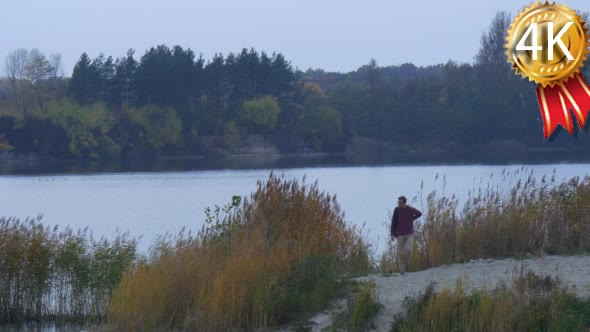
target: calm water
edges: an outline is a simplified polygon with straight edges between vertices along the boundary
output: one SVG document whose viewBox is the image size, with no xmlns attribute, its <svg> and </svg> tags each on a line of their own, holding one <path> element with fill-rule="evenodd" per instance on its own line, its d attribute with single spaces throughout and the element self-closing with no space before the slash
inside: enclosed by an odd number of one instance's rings
<svg viewBox="0 0 590 332">
<path fill-rule="evenodd" d="M 215 204 L 222 205 L 230 201 L 232 195 L 247 195 L 255 190 L 257 180 L 268 178 L 270 169 L 250 170 L 199 171 L 70 175 L 48 175 L 0 176 L 0 216 L 33 217 L 43 213 L 43 222 L 50 225 L 69 226 L 76 228 L 90 227 L 95 236 L 111 236 L 118 231 L 128 231 L 135 237 L 141 236 L 140 247 L 145 252 L 156 236 L 169 232 L 177 232 L 185 226 L 194 230 L 200 229 L 204 216 L 204 208 Z M 525 176 L 532 171 L 536 177 L 551 176 L 554 170 L 557 180 L 590 174 L 590 164 L 527 165 L 524 172 L 519 165 L 499 166 L 398 166 L 376 167 L 321 167 L 282 169 L 275 172 L 290 178 L 301 178 L 306 176 L 308 182 L 318 180 L 320 188 L 336 195 L 348 221 L 358 225 L 364 225 L 369 232 L 369 238 L 377 249 L 383 248 L 383 236 L 387 234 L 386 224 L 398 196 L 404 194 L 411 200 L 410 204 L 420 209 L 428 193 L 435 190 L 465 198 L 469 189 L 484 187 L 490 182 L 508 190 L 512 184 L 500 182 L 502 170 L 520 173 L 516 177 Z"/>
</svg>

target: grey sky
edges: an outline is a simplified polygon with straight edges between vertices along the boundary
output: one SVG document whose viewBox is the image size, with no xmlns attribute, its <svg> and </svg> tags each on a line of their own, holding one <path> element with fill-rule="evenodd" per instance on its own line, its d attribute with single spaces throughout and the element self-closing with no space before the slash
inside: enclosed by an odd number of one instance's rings
<svg viewBox="0 0 590 332">
<path fill-rule="evenodd" d="M 254 47 L 259 50 L 282 52 L 299 69 L 318 68 L 334 71 L 351 71 L 375 57 L 379 65 L 392 65 L 410 62 L 420 65 L 437 64 L 451 59 L 461 62 L 470 62 L 478 49 L 480 37 L 497 10 L 508 10 L 513 14 L 531 2 L 508 0 L 405 1 L 389 0 L 270 0 L 194 1 L 110 0 L 92 1 L 70 0 L 25 0 L 3 2 L 0 26 L 2 33 L 0 56 L 2 63 L 8 51 L 18 48 L 37 48 L 46 53 L 62 53 L 65 72 L 68 77 L 74 64 L 82 52 L 87 52 L 93 57 L 102 52 L 108 55 L 123 56 L 128 48 L 134 48 L 138 57 L 148 48 L 157 44 L 178 45 L 190 48 L 207 59 L 217 52 L 236 52 L 245 47 Z M 567 0 L 568 6 L 581 11 L 590 11 L 588 0 Z"/>
</svg>

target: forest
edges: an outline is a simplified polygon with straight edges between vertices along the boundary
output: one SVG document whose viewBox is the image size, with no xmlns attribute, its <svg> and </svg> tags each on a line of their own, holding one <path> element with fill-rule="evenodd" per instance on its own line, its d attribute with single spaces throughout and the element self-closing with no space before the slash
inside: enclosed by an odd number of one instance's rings
<svg viewBox="0 0 590 332">
<path fill-rule="evenodd" d="M 283 54 L 247 49 L 206 59 L 187 47 L 159 45 L 151 48 L 140 56 L 132 49 L 122 56 L 81 54 L 70 75 L 65 77 L 60 54 L 48 55 L 39 50 L 14 49 L 5 59 L 4 74 L 0 81 L 0 156 L 34 156 L 42 158 L 102 159 L 151 155 L 180 156 L 190 155 L 213 156 L 264 154 L 331 153 L 441 157 L 459 160 L 465 157 L 481 158 L 492 155 L 525 156 L 533 152 L 582 154 L 590 150 L 590 137 L 585 130 L 579 130 L 574 137 L 559 129 L 549 140 L 543 140 L 541 119 L 535 93 L 535 85 L 514 74 L 507 62 L 503 44 L 510 17 L 507 12 L 499 12 L 481 38 L 481 47 L 471 63 L 450 62 L 420 68 L 410 63 L 382 67 L 373 59 L 356 70 L 347 73 L 329 72 L 319 69 L 299 70 Z"/>
</svg>

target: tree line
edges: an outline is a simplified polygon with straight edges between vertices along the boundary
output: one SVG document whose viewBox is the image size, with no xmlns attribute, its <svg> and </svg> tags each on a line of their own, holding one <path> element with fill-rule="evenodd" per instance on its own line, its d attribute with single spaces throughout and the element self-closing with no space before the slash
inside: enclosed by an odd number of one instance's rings
<svg viewBox="0 0 590 332">
<path fill-rule="evenodd" d="M 272 146 L 280 153 L 317 152 L 339 152 L 376 154 L 459 155 L 468 154 L 480 155 L 510 151 L 521 154 L 532 150 L 589 150 L 578 141 L 588 141 L 588 134 L 582 133 L 573 138 L 559 130 L 547 143 L 542 140 L 542 125 L 533 84 L 519 78 L 511 71 L 504 54 L 504 37 L 511 18 L 507 12 L 496 14 L 489 29 L 482 35 L 481 46 L 472 63 L 461 64 L 455 62 L 423 67 L 408 64 L 380 67 L 375 60 L 349 73 L 326 72 L 320 69 L 302 71 L 296 68 L 280 53 L 268 54 L 251 48 L 225 55 L 219 54 L 207 60 L 185 47 L 160 45 L 149 49 L 139 57 L 131 49 L 122 57 L 81 54 L 70 77 L 64 77 L 60 55 L 46 55 L 38 50 L 15 50 L 7 56 L 4 73 L 0 86 L 0 149 L 52 157 L 103 158 L 152 154 L 219 154 L 248 153 L 248 147 L 263 144 Z"/>
</svg>

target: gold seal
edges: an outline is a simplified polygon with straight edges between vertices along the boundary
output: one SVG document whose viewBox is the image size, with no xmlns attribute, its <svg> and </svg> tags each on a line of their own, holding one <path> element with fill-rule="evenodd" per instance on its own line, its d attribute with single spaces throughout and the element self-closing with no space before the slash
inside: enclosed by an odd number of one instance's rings
<svg viewBox="0 0 590 332">
<path fill-rule="evenodd" d="M 523 78 L 527 77 L 543 87 L 554 86 L 557 82 L 566 81 L 578 73 L 587 57 L 588 51 L 588 31 L 585 27 L 585 23 L 576 12 L 565 5 L 545 2 L 541 4 L 540 0 L 537 4 L 533 3 L 517 16 L 510 26 L 506 40 L 506 54 L 517 74 L 521 74 Z"/>
</svg>

